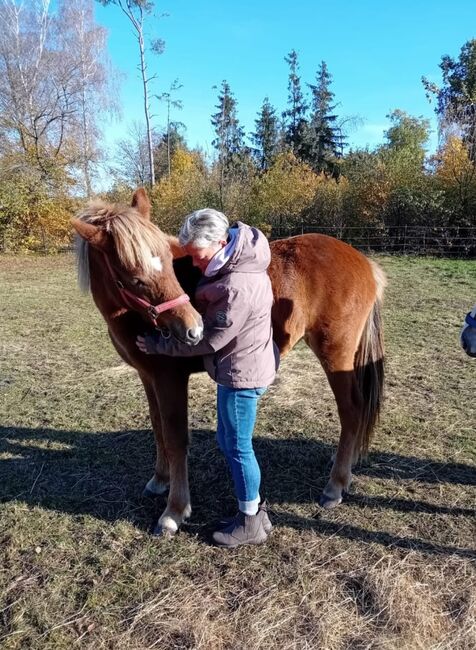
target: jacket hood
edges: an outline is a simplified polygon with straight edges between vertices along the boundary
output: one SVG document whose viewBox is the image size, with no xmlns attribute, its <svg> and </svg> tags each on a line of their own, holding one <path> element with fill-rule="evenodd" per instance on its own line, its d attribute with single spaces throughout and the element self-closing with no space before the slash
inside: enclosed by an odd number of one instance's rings
<svg viewBox="0 0 476 650">
<path fill-rule="evenodd" d="M 252 273 L 260 273 L 266 270 L 270 264 L 271 254 L 269 244 L 267 239 L 263 233 L 255 227 L 251 227 L 241 222 L 236 222 L 230 229 L 235 237 L 235 244 L 229 260 L 220 270 L 218 274 L 224 274 L 233 271 Z"/>
</svg>

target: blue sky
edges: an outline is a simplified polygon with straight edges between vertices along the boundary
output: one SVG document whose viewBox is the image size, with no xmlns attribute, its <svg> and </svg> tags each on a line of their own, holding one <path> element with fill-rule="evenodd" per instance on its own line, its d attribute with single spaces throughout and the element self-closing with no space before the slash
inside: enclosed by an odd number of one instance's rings
<svg viewBox="0 0 476 650">
<path fill-rule="evenodd" d="M 313 82 L 320 62 L 325 60 L 333 77 L 332 89 L 339 104 L 336 112 L 341 116 L 357 116 L 363 123 L 347 136 L 351 146 L 373 146 L 383 141 L 383 132 L 388 126 L 387 113 L 396 108 L 430 119 L 434 130 L 429 149 L 436 147 L 436 124 L 432 106 L 427 101 L 421 81 L 422 75 L 438 83 L 441 79 L 438 65 L 443 54 L 457 57 L 463 44 L 476 36 L 476 0 L 402 0 L 393 3 L 371 0 L 312 1 L 252 0 L 166 0 L 155 3 L 157 13 L 168 12 L 168 17 L 148 19 L 149 34 L 165 39 L 166 49 L 162 56 L 149 56 L 150 71 L 159 75 L 153 86 L 153 93 L 163 93 L 176 77 L 183 86 L 178 96 L 183 101 L 183 109 L 171 117 L 186 123 L 189 146 L 200 146 L 211 155 L 213 134 L 210 121 L 217 99 L 217 88 L 224 78 L 228 81 L 238 103 L 238 116 L 247 133 L 254 129 L 254 119 L 266 95 L 281 114 L 286 104 L 288 67 L 283 58 L 293 47 L 298 52 L 302 82 Z M 107 146 L 112 146 L 115 139 L 124 136 L 130 122 L 143 119 L 141 85 L 137 69 L 137 46 L 127 20 L 117 7 L 96 5 L 96 18 L 109 32 L 108 46 L 112 63 L 124 76 L 120 88 L 121 121 L 105 121 L 104 128 Z M 159 127 L 165 124 L 165 106 L 155 102 L 153 106 L 154 124 Z"/>
</svg>

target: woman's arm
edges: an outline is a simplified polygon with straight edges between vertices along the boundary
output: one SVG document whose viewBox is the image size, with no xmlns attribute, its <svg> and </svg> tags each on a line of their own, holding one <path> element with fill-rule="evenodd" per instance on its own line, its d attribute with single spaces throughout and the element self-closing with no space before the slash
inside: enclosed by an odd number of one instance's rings
<svg viewBox="0 0 476 650">
<path fill-rule="evenodd" d="M 218 299 L 214 303 L 209 303 L 204 316 L 204 332 L 203 339 L 195 346 L 184 343 L 171 338 L 167 339 L 161 336 L 156 337 L 146 336 L 137 338 L 137 345 L 145 354 L 162 354 L 170 356 L 199 356 L 207 354 L 212 354 L 224 347 L 239 334 L 249 315 L 249 309 L 246 302 L 236 289 L 232 287 L 226 287 Z"/>
</svg>

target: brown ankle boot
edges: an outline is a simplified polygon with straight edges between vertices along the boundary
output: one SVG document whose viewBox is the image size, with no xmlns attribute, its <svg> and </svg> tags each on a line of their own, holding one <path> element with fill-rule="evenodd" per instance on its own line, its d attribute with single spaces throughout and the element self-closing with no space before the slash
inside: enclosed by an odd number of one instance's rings
<svg viewBox="0 0 476 650">
<path fill-rule="evenodd" d="M 273 527 L 268 514 L 268 505 L 266 500 L 263 500 L 259 505 L 258 512 L 262 511 L 264 512 L 263 519 L 263 527 L 266 533 L 269 534 Z M 235 520 L 238 514 L 233 516 L 223 517 L 216 523 L 215 528 L 217 530 L 221 530 L 228 527 Z"/>
<path fill-rule="evenodd" d="M 230 548 L 234 548 L 241 545 L 246 545 L 261 544 L 265 542 L 268 536 L 263 525 L 265 511 L 261 510 L 255 515 L 246 515 L 240 511 L 233 520 L 227 527 L 215 531 L 212 536 L 213 541 L 217 546 Z"/>
</svg>

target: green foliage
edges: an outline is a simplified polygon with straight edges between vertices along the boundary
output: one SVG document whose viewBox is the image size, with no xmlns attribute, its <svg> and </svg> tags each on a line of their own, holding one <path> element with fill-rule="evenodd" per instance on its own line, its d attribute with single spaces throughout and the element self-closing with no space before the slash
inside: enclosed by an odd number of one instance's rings
<svg viewBox="0 0 476 650">
<path fill-rule="evenodd" d="M 386 226 L 422 225 L 441 226 L 447 225 L 449 216 L 444 192 L 439 189 L 435 183 L 429 182 L 421 188 L 400 186 L 393 189 L 390 193 L 383 211 L 382 218 Z"/>
<path fill-rule="evenodd" d="M 67 182 L 59 183 L 54 186 L 39 181 L 38 174 L 33 170 L 22 169 L 20 173 L 9 174 L 3 173 L 0 178 L 0 251 L 16 252 L 30 250 L 37 250 L 43 252 L 52 252 L 70 243 L 71 239 L 70 219 L 78 207 L 78 202 L 69 195 Z"/>
</svg>

